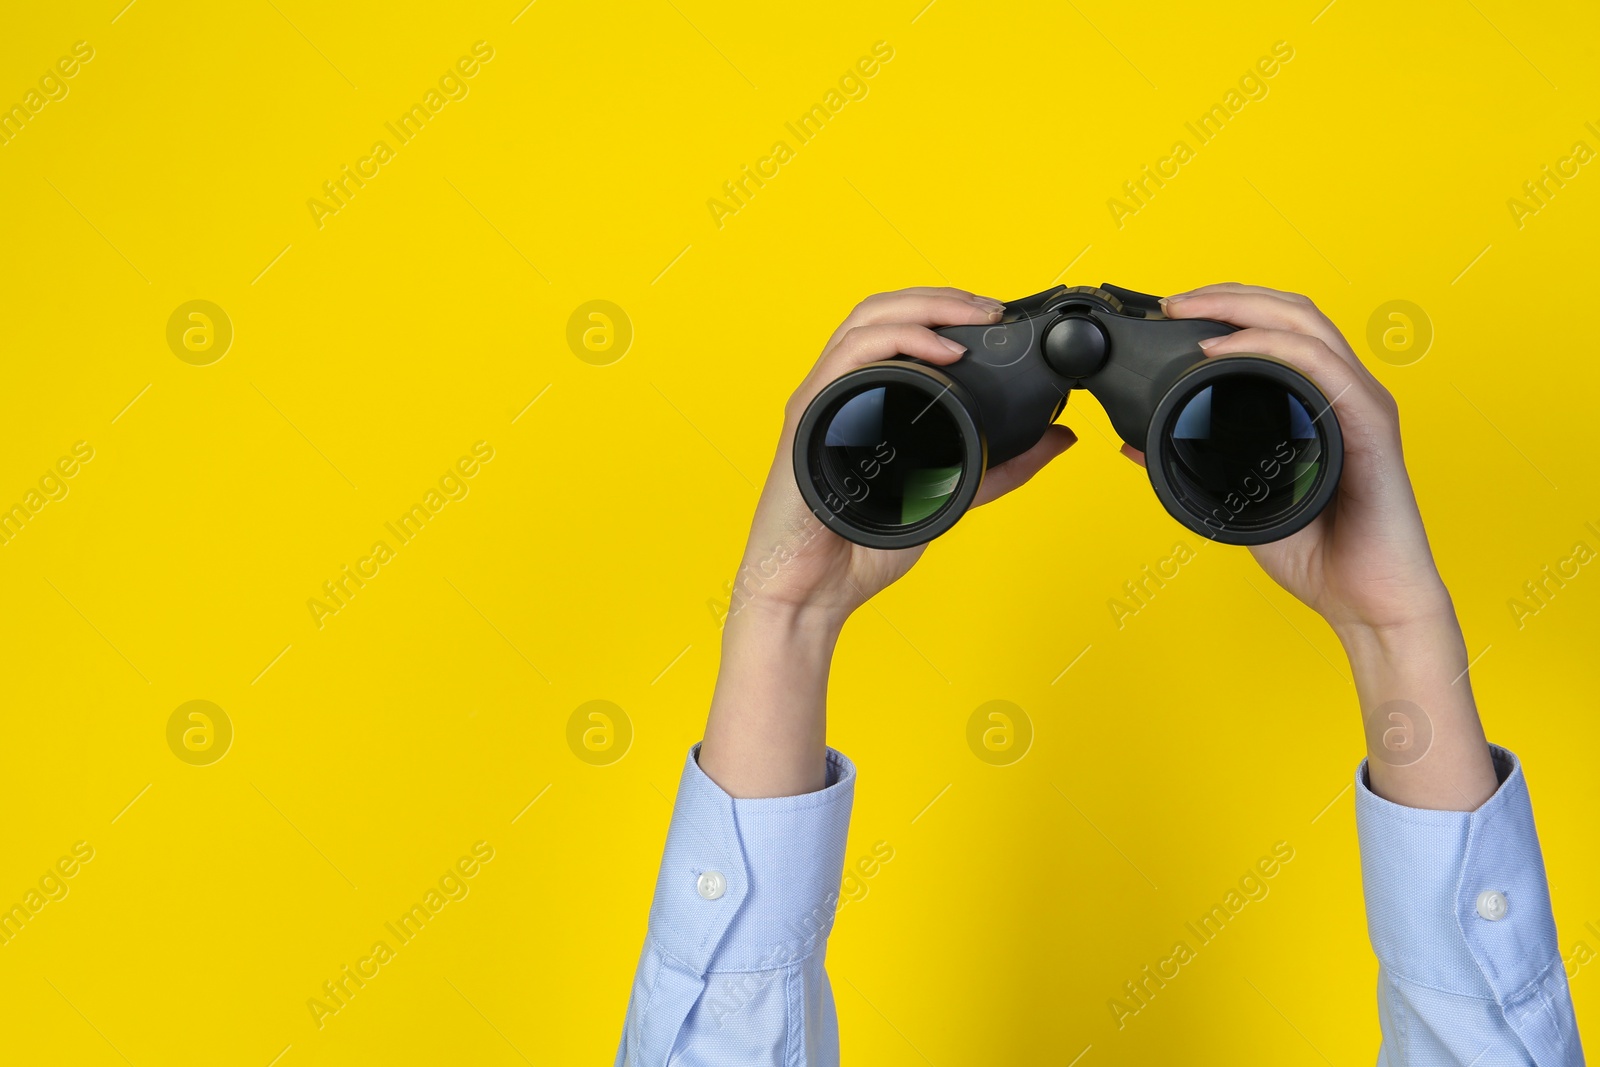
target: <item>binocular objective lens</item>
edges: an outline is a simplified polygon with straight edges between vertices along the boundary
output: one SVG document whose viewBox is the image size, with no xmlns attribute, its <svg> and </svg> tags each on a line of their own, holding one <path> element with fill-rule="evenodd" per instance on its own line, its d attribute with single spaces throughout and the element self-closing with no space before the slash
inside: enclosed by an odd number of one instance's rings
<svg viewBox="0 0 1600 1067">
<path fill-rule="evenodd" d="M 1317 483 L 1326 461 L 1325 437 L 1304 401 L 1281 384 L 1258 375 L 1239 374 L 1212 381 L 1186 401 L 1169 424 L 1167 446 L 1161 459 L 1168 477 L 1184 503 L 1211 528 L 1247 531 L 1272 527 L 1292 516 Z"/>
<path fill-rule="evenodd" d="M 830 508 L 848 519 L 877 529 L 909 526 L 935 515 L 954 495 L 964 470 L 964 445 L 960 428 L 941 402 L 937 384 L 930 382 L 930 392 L 903 383 L 874 384 L 843 400 L 827 419 L 822 443 L 815 456 Z"/>
</svg>

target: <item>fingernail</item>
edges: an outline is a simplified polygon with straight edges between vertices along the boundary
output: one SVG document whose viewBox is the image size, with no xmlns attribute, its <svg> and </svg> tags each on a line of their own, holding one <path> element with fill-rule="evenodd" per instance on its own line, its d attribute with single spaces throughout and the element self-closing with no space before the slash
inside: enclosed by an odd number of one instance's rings
<svg viewBox="0 0 1600 1067">
<path fill-rule="evenodd" d="M 989 311 L 1003 311 L 1004 307 L 1003 302 L 984 297 L 976 297 L 970 302 L 982 310 Z"/>
<path fill-rule="evenodd" d="M 967 351 L 965 347 L 947 337 L 939 336 L 939 341 L 947 350 L 953 354 L 961 354 Z"/>
<path fill-rule="evenodd" d="M 998 322 L 1003 316 L 1003 310 L 999 309 L 994 309 L 985 311 L 987 322 Z"/>
<path fill-rule="evenodd" d="M 1223 338 L 1220 337 L 1200 339 L 1197 343 L 1202 350 L 1207 350 Z"/>
</svg>

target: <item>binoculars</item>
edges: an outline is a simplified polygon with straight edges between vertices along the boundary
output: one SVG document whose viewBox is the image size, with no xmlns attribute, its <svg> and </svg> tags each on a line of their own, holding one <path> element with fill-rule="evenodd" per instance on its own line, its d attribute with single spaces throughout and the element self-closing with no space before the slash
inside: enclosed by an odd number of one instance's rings
<svg viewBox="0 0 1600 1067">
<path fill-rule="evenodd" d="M 904 548 L 928 542 L 952 527 L 972 504 L 986 470 L 1030 449 L 1060 415 L 1073 388 L 1087 389 L 1102 405 L 1119 437 L 1145 453 L 1147 472 L 1158 499 L 1183 526 L 1221 543 L 1258 546 L 1287 537 L 1308 525 L 1334 496 L 1343 464 L 1343 440 L 1331 403 L 1311 380 L 1282 360 L 1252 354 L 1207 360 L 1197 342 L 1234 332 L 1236 327 L 1208 319 L 1166 319 L 1157 297 L 1103 284 L 1099 288 L 1061 286 L 1006 304 L 997 324 L 941 327 L 935 331 L 968 349 L 956 363 L 940 367 L 904 355 L 854 369 L 826 386 L 809 405 L 799 422 L 792 455 L 799 490 L 819 521 L 850 541 L 873 548 Z"/>
</svg>

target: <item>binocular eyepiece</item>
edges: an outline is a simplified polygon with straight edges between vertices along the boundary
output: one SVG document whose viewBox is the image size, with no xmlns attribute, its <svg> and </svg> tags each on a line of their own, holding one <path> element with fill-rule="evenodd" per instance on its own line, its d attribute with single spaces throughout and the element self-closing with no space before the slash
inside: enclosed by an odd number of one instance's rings
<svg viewBox="0 0 1600 1067">
<path fill-rule="evenodd" d="M 928 542 L 952 527 L 972 503 L 986 470 L 1032 448 L 1064 409 L 1070 389 L 1085 388 L 1102 404 L 1120 438 L 1145 452 L 1146 468 L 1157 497 L 1174 518 L 1202 536 L 1233 545 L 1261 545 L 1285 538 L 1308 525 L 1334 496 L 1342 467 L 1343 439 L 1332 405 L 1312 381 L 1280 359 L 1254 355 L 1207 360 L 1197 342 L 1234 332 L 1234 326 L 1208 319 L 1166 319 L 1156 297 L 1105 284 L 1097 288 L 1060 286 L 1006 305 L 998 324 L 942 327 L 936 331 L 968 349 L 956 363 L 941 368 L 904 355 L 858 368 L 825 386 L 798 422 L 793 458 L 798 485 L 809 507 L 827 527 L 853 542 L 874 548 L 904 548 Z"/>
</svg>

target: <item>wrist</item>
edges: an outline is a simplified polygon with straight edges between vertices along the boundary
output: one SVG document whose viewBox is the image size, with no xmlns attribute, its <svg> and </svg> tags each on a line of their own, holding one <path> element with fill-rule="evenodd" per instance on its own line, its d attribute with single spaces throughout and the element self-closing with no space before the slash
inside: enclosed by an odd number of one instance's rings
<svg viewBox="0 0 1600 1067">
<path fill-rule="evenodd" d="M 1376 795 L 1409 808 L 1473 811 L 1495 792 L 1498 782 L 1467 674 L 1470 666 L 1462 630 L 1453 613 L 1437 613 L 1392 626 L 1346 628 L 1339 635 L 1349 658 L 1368 754 L 1367 770 L 1370 787 Z"/>
<path fill-rule="evenodd" d="M 812 607 L 758 600 L 727 619 L 722 638 L 722 658 L 699 759 L 700 770 L 734 797 L 792 796 L 821 790 L 825 785 L 826 692 L 833 651 L 844 616 Z"/>
<path fill-rule="evenodd" d="M 829 657 L 850 613 L 834 607 L 790 603 L 769 598 L 756 598 L 744 604 L 726 617 L 722 640 L 724 648 L 758 646 Z"/>
<path fill-rule="evenodd" d="M 1349 654 L 1359 650 L 1385 651 L 1402 648 L 1424 637 L 1435 637 L 1452 629 L 1459 629 L 1453 601 L 1441 578 L 1436 573 L 1415 586 L 1374 598 L 1378 603 L 1359 610 L 1322 611 L 1324 618 Z"/>
<path fill-rule="evenodd" d="M 1464 646 L 1464 638 L 1450 598 L 1440 586 L 1440 603 L 1398 619 L 1379 621 L 1362 620 L 1328 621 L 1354 668 L 1364 663 L 1399 662 L 1446 650 L 1453 652 Z"/>
</svg>

